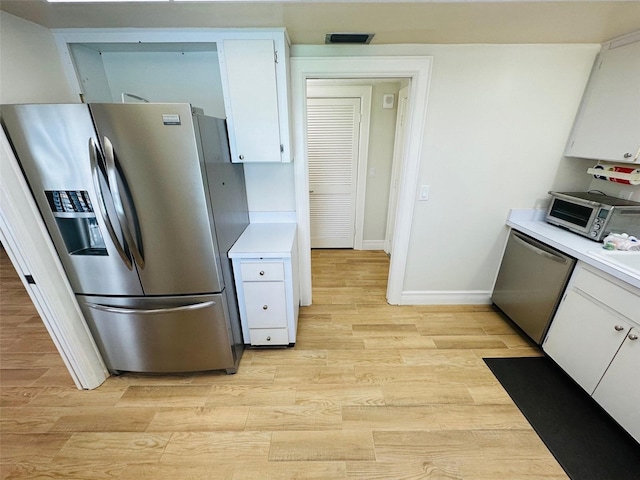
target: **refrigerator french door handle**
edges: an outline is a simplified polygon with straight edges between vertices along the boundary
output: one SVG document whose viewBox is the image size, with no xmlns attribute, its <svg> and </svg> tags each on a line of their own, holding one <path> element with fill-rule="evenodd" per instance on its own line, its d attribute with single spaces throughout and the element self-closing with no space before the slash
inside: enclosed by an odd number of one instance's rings
<svg viewBox="0 0 640 480">
<path fill-rule="evenodd" d="M 98 148 L 93 138 L 89 138 L 89 154 L 92 177 L 96 192 L 99 197 L 97 202 L 99 210 L 109 235 L 116 248 L 121 258 L 129 270 L 133 270 L 133 264 L 129 256 L 117 236 L 104 204 L 104 195 L 100 183 L 98 161 Z"/>
<path fill-rule="evenodd" d="M 176 307 L 153 309 L 136 309 L 116 307 L 93 303 L 85 303 L 90 308 L 112 313 L 121 314 L 150 314 L 171 313 L 196 310 L 211 307 L 217 303 L 214 301 L 207 301 L 200 303 Z"/>
<path fill-rule="evenodd" d="M 105 160 L 109 185 L 113 198 L 117 216 L 125 238 L 126 242 L 130 248 L 137 265 L 144 270 L 145 262 L 142 253 L 142 246 L 139 247 L 130 230 L 128 221 L 124 207 L 117 180 L 117 174 L 113 144 L 108 137 L 104 136 L 103 141 Z"/>
</svg>

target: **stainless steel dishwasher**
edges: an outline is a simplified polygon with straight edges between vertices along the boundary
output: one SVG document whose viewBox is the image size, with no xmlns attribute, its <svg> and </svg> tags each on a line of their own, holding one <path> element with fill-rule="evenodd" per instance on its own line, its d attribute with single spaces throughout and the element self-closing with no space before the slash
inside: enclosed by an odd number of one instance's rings
<svg viewBox="0 0 640 480">
<path fill-rule="evenodd" d="M 542 342 L 576 262 L 574 258 L 568 256 L 551 247 L 517 231 L 511 230 L 492 295 L 492 302 L 532 339 L 538 344 Z"/>
</svg>

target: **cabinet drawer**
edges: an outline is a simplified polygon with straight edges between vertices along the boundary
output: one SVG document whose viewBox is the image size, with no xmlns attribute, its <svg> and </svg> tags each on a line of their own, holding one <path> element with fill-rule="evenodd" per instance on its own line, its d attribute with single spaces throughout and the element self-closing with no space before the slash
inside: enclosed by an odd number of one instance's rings
<svg viewBox="0 0 640 480">
<path fill-rule="evenodd" d="M 284 280 L 284 267 L 283 262 L 242 262 L 241 267 L 242 281 L 280 281 Z"/>
<path fill-rule="evenodd" d="M 638 307 L 640 300 L 639 296 L 597 274 L 586 268 L 579 268 L 574 273 L 573 286 L 579 289 L 630 319 L 636 322 L 640 322 L 640 311 Z"/>
<path fill-rule="evenodd" d="M 288 332 L 287 328 L 273 328 L 271 329 L 250 329 L 250 335 L 251 345 L 289 345 Z"/>
<path fill-rule="evenodd" d="M 285 287 L 284 282 L 244 282 L 243 285 L 245 300 L 245 306 L 249 328 L 286 327 L 287 323 L 286 312 L 286 306 Z"/>
</svg>

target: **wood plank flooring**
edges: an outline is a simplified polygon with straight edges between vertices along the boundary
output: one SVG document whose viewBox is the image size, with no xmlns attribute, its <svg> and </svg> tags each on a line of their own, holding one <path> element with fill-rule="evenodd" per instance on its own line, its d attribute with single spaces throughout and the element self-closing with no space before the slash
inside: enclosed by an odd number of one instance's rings
<svg viewBox="0 0 640 480">
<path fill-rule="evenodd" d="M 157 480 L 244 479 L 463 479 L 467 480 L 566 479 L 566 475 L 482 361 L 483 356 L 539 356 L 538 350 L 488 306 L 390 306 L 384 301 L 389 262 L 382 251 L 316 250 L 312 252 L 313 306 L 301 308 L 297 345 L 290 349 L 249 349 L 244 355 L 236 376 L 215 372 L 167 376 L 126 374 L 110 378 L 95 391 L 77 391 L 4 251 L 1 258 L 0 387 L 0 479 L 152 479 Z"/>
</svg>

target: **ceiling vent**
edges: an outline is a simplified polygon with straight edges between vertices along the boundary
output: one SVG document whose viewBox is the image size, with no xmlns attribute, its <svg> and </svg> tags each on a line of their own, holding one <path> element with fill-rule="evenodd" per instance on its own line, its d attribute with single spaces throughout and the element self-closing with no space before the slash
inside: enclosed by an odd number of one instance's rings
<svg viewBox="0 0 640 480">
<path fill-rule="evenodd" d="M 325 37 L 325 44 L 369 44 L 375 34 L 371 33 L 327 33 Z"/>
</svg>

